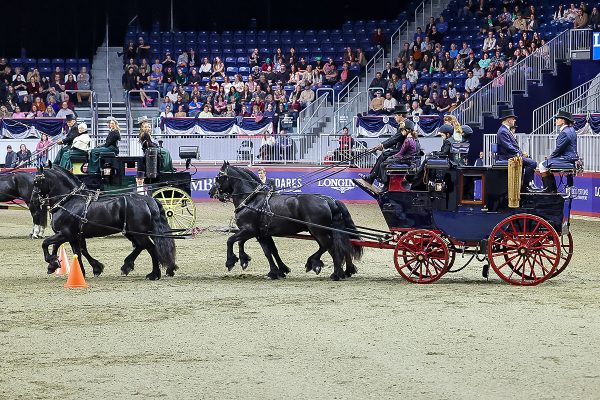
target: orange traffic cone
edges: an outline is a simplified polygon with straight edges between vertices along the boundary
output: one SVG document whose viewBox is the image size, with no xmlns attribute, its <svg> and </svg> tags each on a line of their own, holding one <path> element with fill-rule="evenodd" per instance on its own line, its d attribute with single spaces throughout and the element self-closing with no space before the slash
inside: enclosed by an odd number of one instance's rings
<svg viewBox="0 0 600 400">
<path fill-rule="evenodd" d="M 65 288 L 87 288 L 88 286 L 83 275 L 78 259 L 78 255 L 75 255 L 73 261 L 69 275 L 67 281 L 64 285 Z"/>
<path fill-rule="evenodd" d="M 58 259 L 60 264 L 60 268 L 56 270 L 55 274 L 58 276 L 65 275 L 69 274 L 70 270 L 70 265 L 69 263 L 67 254 L 64 245 L 61 245 L 58 256 Z"/>
</svg>

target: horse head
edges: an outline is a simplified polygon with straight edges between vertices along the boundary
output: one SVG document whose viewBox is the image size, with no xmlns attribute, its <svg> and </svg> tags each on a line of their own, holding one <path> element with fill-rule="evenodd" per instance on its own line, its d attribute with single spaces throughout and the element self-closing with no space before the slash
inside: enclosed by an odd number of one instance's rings
<svg viewBox="0 0 600 400">
<path fill-rule="evenodd" d="M 228 172 L 230 165 L 228 161 L 224 161 L 223 164 L 214 180 L 214 182 L 209 192 L 209 196 L 212 198 L 216 198 L 222 202 L 226 202 L 230 198 L 233 193 L 234 189 L 230 178 Z"/>
</svg>

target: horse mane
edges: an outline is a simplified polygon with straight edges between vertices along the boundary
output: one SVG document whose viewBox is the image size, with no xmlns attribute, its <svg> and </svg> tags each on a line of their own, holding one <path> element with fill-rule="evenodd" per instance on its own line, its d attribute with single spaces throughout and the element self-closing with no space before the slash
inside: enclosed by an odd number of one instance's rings
<svg viewBox="0 0 600 400">
<path fill-rule="evenodd" d="M 256 182 L 262 184 L 262 182 L 258 176 L 253 172 L 247 168 L 241 167 L 237 167 L 240 171 L 244 173 L 247 177 Z"/>
<path fill-rule="evenodd" d="M 46 170 L 46 171 L 50 171 L 54 172 L 57 177 L 61 177 L 74 187 L 80 187 L 82 183 L 78 178 L 69 171 L 62 167 L 57 165 L 53 165 L 51 168 Z"/>
</svg>

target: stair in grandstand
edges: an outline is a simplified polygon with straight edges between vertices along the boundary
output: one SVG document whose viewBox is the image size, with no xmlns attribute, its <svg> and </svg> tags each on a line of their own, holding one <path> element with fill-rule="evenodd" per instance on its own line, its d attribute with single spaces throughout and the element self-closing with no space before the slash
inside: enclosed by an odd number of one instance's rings
<svg viewBox="0 0 600 400">
<path fill-rule="evenodd" d="M 107 102 L 111 99 L 116 102 L 123 102 L 124 92 L 122 86 L 121 80 L 123 72 L 123 58 L 118 56 L 117 52 L 122 52 L 122 47 L 106 47 L 106 43 L 103 43 L 97 50 L 92 62 L 92 75 L 94 79 L 92 83 L 93 88 L 96 92 L 99 102 Z M 107 73 L 107 63 L 108 65 L 108 76 Z"/>
<path fill-rule="evenodd" d="M 108 125 L 108 121 L 111 116 L 116 119 L 119 125 L 122 137 L 124 137 L 127 131 L 127 125 L 126 108 L 124 102 L 113 102 L 111 108 L 108 102 L 98 102 L 98 129 L 97 134 L 99 142 L 103 142 L 109 132 Z M 120 151 L 126 154 L 127 148 L 127 144 L 125 140 L 120 141 Z"/>
</svg>

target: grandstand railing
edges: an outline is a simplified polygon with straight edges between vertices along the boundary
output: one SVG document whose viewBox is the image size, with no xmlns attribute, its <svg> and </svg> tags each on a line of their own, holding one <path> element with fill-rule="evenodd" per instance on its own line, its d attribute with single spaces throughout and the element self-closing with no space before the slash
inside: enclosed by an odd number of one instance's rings
<svg viewBox="0 0 600 400">
<path fill-rule="evenodd" d="M 345 166 L 363 168 L 371 168 L 375 162 L 376 155 L 372 153 L 364 156 L 360 156 L 361 153 L 365 153 L 368 149 L 366 142 L 354 138 L 354 145 L 351 151 L 344 152 L 339 150 L 340 143 L 339 140 L 342 135 L 338 134 L 333 135 L 321 135 L 319 141 L 320 157 L 314 161 L 317 164 L 341 163 L 341 166 Z M 345 163 L 344 160 L 350 160 Z"/>
<path fill-rule="evenodd" d="M 531 158 L 539 162 L 545 161 L 545 157 L 550 155 L 555 148 L 556 139 L 558 135 L 554 134 L 543 135 L 517 134 L 516 136 L 517 142 L 522 150 L 528 153 Z M 585 171 L 594 172 L 600 172 L 600 158 L 597 156 L 600 152 L 600 135 L 588 134 L 577 135 L 577 144 L 579 156 L 583 159 Z M 493 163 L 493 155 L 491 152 L 491 144 L 496 142 L 496 134 L 484 134 L 484 159 L 487 166 Z"/>
<path fill-rule="evenodd" d="M 365 67 L 365 75 L 364 90 L 367 90 L 377 71 L 381 71 L 385 69 L 385 61 L 384 56 L 385 52 L 383 48 L 380 48 L 375 54 L 368 62 Z M 403 23 L 406 24 L 406 22 Z"/>
<path fill-rule="evenodd" d="M 350 97 L 350 94 L 353 89 L 358 86 L 359 82 L 359 76 L 356 76 L 350 80 L 347 85 L 343 86 L 345 87 L 337 93 L 336 100 L 336 107 L 334 108 L 339 108 L 344 101 Z"/>
<path fill-rule="evenodd" d="M 328 102 L 329 92 L 326 90 L 323 94 L 319 96 L 312 102 L 300 111 L 298 118 L 298 134 L 305 134 L 316 125 L 322 121 L 323 114 L 322 110 L 327 106 Z"/>
<path fill-rule="evenodd" d="M 543 72 L 548 71 L 556 72 L 557 66 L 557 60 L 566 60 L 569 56 L 569 30 L 565 30 L 547 43 L 481 88 L 471 96 L 451 113 L 456 116 L 461 123 L 482 125 L 484 115 L 490 115 L 498 119 L 498 104 L 502 103 L 512 107 L 514 93 L 519 92 L 526 95 L 528 91 L 528 81 L 541 81 Z"/>
<path fill-rule="evenodd" d="M 354 125 L 353 122 L 357 114 L 363 111 L 363 106 L 364 102 L 368 102 L 369 95 L 368 92 L 361 91 L 361 92 L 356 93 L 353 97 L 348 100 L 348 102 L 336 110 L 334 114 L 334 127 L 333 132 L 337 133 L 344 127 L 350 124 Z M 349 127 L 352 131 L 353 131 L 353 127 Z"/>
<path fill-rule="evenodd" d="M 584 114 L 590 112 L 600 111 L 600 74 L 592 79 L 566 93 L 539 107 L 533 111 L 533 125 L 534 129 L 532 134 L 548 134 L 552 133 L 555 127 L 553 118 L 559 110 L 563 109 L 574 114 Z"/>
<path fill-rule="evenodd" d="M 112 117 L 112 105 L 113 101 L 112 97 L 110 80 L 109 69 L 109 27 L 108 14 L 106 17 L 106 39 L 105 37 L 106 43 L 106 75 L 108 91 L 108 98 L 109 112 Z"/>
<path fill-rule="evenodd" d="M 569 36 L 569 55 L 573 58 L 577 58 L 577 55 L 573 53 L 585 53 L 589 54 L 591 46 L 592 40 L 592 29 L 571 29 Z"/>
</svg>

